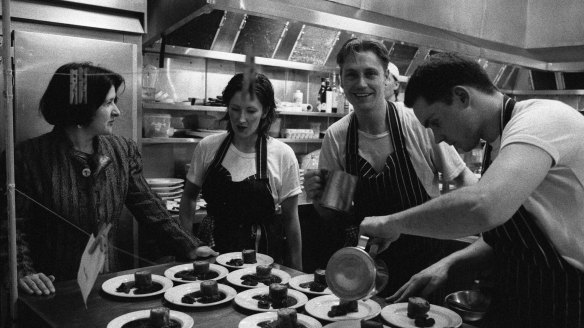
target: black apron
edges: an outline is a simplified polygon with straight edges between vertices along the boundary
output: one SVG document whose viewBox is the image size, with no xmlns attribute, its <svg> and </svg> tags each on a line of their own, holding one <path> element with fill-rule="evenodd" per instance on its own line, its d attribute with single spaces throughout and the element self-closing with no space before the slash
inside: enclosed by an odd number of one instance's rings
<svg viewBox="0 0 584 328">
<path fill-rule="evenodd" d="M 267 139 L 259 136 L 256 145 L 256 174 L 238 182 L 233 182 L 230 173 L 221 164 L 231 144 L 232 136 L 230 132 L 219 148 L 212 163 L 206 173 L 202 189 L 202 196 L 206 201 L 208 215 L 203 220 L 199 229 L 198 237 L 219 253 L 237 252 L 246 249 L 254 249 L 259 253 L 275 255 L 277 242 L 273 240 L 273 227 L 275 208 L 267 173 Z"/>
<path fill-rule="evenodd" d="M 400 120 L 394 104 L 388 102 L 386 117 L 388 121 L 389 131 L 394 150 L 387 158 L 383 170 L 377 173 L 371 165 L 358 154 L 358 123 L 356 115 L 352 114 L 349 125 L 346 141 L 346 169 L 348 173 L 359 177 L 354 200 L 354 207 L 355 217 L 346 230 L 345 246 L 357 246 L 359 226 L 364 217 L 393 214 L 421 204 L 431 199 L 420 181 L 412 164 L 407 150 Z M 392 243 L 386 251 L 379 255 L 386 263 L 389 269 L 389 281 L 387 287 L 381 292 L 379 296 L 389 296 L 410 279 L 412 275 L 432 264 L 443 256 L 437 250 L 436 240 L 429 238 L 407 235 L 402 235 L 396 242 Z"/>
<path fill-rule="evenodd" d="M 584 274 L 563 259 L 541 229 L 537 226 L 535 217 L 522 206 L 510 219 L 502 225 L 482 234 L 483 238 L 494 250 L 499 266 L 499 277 L 491 308 L 484 322 L 483 327 L 540 327 L 553 328 L 557 327 L 576 328 L 584 328 Z M 504 101 L 501 128 L 501 132 L 510 119 L 516 101 L 505 95 Z M 482 174 L 486 171 L 491 162 L 490 160 L 492 147 L 486 144 Z"/>
</svg>

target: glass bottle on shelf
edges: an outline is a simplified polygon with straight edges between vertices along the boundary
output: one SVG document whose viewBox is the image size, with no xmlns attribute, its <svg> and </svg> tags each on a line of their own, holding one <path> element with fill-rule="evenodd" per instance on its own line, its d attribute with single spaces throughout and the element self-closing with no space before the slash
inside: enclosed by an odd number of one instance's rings
<svg viewBox="0 0 584 328">
<path fill-rule="evenodd" d="M 332 102 L 333 94 L 331 85 L 330 78 L 326 78 L 325 83 L 325 104 L 326 102 L 325 111 L 327 113 L 332 113 Z"/>
<path fill-rule="evenodd" d="M 315 111 L 319 112 L 323 109 L 324 104 L 326 101 L 326 85 L 325 78 L 321 78 L 321 85 L 319 90 L 318 93 L 317 105 L 315 107 Z"/>
<path fill-rule="evenodd" d="M 338 88 L 336 82 L 336 73 L 333 73 L 332 86 L 331 85 L 332 93 L 332 98 L 331 103 L 332 113 L 337 113 L 338 111 Z"/>
</svg>

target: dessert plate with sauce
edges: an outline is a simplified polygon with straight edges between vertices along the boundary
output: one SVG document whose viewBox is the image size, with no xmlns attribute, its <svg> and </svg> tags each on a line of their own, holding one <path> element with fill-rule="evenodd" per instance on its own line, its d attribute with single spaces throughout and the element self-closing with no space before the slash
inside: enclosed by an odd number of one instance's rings
<svg viewBox="0 0 584 328">
<path fill-rule="evenodd" d="M 361 320 L 344 320 L 342 321 L 338 321 L 327 324 L 324 328 L 361 328 Z M 389 328 L 389 326 L 383 325 L 384 328 Z"/>
<path fill-rule="evenodd" d="M 254 267 L 258 265 L 269 265 L 275 262 L 274 261 L 273 258 L 267 255 L 259 253 L 256 253 L 256 263 L 245 263 L 241 266 L 236 266 L 226 263 L 234 259 L 242 259 L 242 252 L 232 252 L 231 253 L 227 253 L 219 255 L 216 259 L 216 262 L 226 267 L 238 269 L 250 267 Z"/>
<path fill-rule="evenodd" d="M 311 288 L 310 284 L 314 282 L 314 274 L 304 274 L 291 278 L 289 282 L 290 287 L 295 289 L 304 293 L 316 295 L 327 295 L 332 293 L 328 287 L 321 291 L 316 291 L 309 289 Z"/>
<path fill-rule="evenodd" d="M 176 305 L 187 307 L 207 307 L 229 302 L 236 296 L 237 292 L 232 287 L 222 284 L 217 284 L 219 293 L 224 297 L 217 301 L 211 302 L 207 302 L 199 298 L 198 291 L 200 295 L 200 282 L 193 282 L 181 285 L 168 289 L 164 294 L 164 298 L 169 302 Z M 197 301 L 193 303 L 186 302 L 182 299 L 188 294 L 192 294 Z"/>
<path fill-rule="evenodd" d="M 124 326 L 129 324 L 134 327 L 131 323 L 138 320 L 149 319 L 150 315 L 150 310 L 141 310 L 122 315 L 114 319 L 108 323 L 107 328 L 120 328 Z M 194 325 L 194 321 L 192 317 L 184 313 L 178 311 L 170 310 L 170 320 L 175 321 L 179 323 L 181 328 L 192 328 Z M 137 322 L 135 327 L 143 327 Z"/>
<path fill-rule="evenodd" d="M 336 321 L 362 319 L 368 320 L 378 315 L 381 311 L 380 305 L 371 299 L 365 301 L 361 300 L 357 301 L 358 306 L 356 312 L 350 312 L 345 315 L 330 317 L 328 314 L 332 307 L 339 305 L 340 299 L 334 295 L 324 295 L 312 299 L 305 304 L 305 309 L 308 314 L 318 319 L 329 321 Z"/>
<path fill-rule="evenodd" d="M 262 279 L 256 275 L 256 266 L 242 269 L 236 270 L 228 274 L 226 279 L 230 283 L 236 286 L 247 288 L 251 288 L 268 287 L 270 283 L 277 283 L 286 284 L 290 281 L 291 277 L 289 274 L 284 271 L 278 269 L 272 268 L 271 271 L 270 278 L 276 278 L 281 281 L 269 281 L 269 278 L 264 281 L 266 282 L 261 282 Z M 259 282 L 255 285 L 245 284 L 244 281 L 248 281 L 250 280 Z M 247 275 L 249 279 L 245 279 Z"/>
<path fill-rule="evenodd" d="M 175 266 L 174 266 L 165 270 L 164 275 L 167 278 L 175 282 L 184 283 L 190 283 L 195 281 L 206 280 L 215 280 L 217 281 L 227 276 L 229 272 L 226 268 L 219 265 L 213 264 L 209 264 L 209 271 L 206 276 L 201 279 L 196 278 L 191 280 L 175 276 L 175 275 L 184 271 L 191 271 L 194 278 L 193 265 L 192 263 L 187 263 Z"/>
<path fill-rule="evenodd" d="M 167 187 L 179 185 L 184 183 L 184 179 L 170 178 L 150 178 L 146 179 L 147 184 L 151 186 L 152 187 Z"/>
<path fill-rule="evenodd" d="M 271 306 L 268 308 L 260 308 L 258 305 L 258 298 L 265 297 L 269 296 L 269 287 L 262 287 L 260 288 L 255 288 L 246 290 L 237 294 L 234 300 L 236 304 L 246 309 L 254 311 L 267 312 L 273 312 L 279 310 Z M 296 290 L 288 289 L 287 293 L 288 299 L 294 299 L 296 303 L 286 307 L 289 308 L 298 308 L 306 304 L 308 300 L 306 295 Z"/>
<path fill-rule="evenodd" d="M 238 328 L 254 328 L 263 327 L 259 324 L 266 322 L 271 322 L 276 321 L 278 317 L 276 312 L 262 312 L 247 317 L 243 319 L 239 322 Z M 302 314 L 298 313 L 297 316 L 298 321 L 297 322 L 307 328 L 320 328 L 323 326 L 317 320 L 309 316 Z"/>
<path fill-rule="evenodd" d="M 173 282 L 169 279 L 165 277 L 158 275 L 152 274 L 152 283 L 157 284 L 161 286 L 161 288 L 151 292 L 142 293 L 134 287 L 127 293 L 117 290 L 123 284 L 132 283 L 135 281 L 134 274 L 128 274 L 124 275 L 115 277 L 109 279 L 102 284 L 102 290 L 106 293 L 117 297 L 134 298 L 139 298 L 148 297 L 164 293 L 168 289 L 173 287 Z"/>
<path fill-rule="evenodd" d="M 408 302 L 397 303 L 386 306 L 381 312 L 381 316 L 389 323 L 399 328 L 415 328 L 414 319 L 409 318 L 407 315 L 407 310 Z M 427 313 L 429 317 L 435 319 L 435 324 L 431 327 L 435 328 L 458 327 L 462 326 L 462 318 L 456 313 L 446 308 L 436 305 L 430 304 L 430 311 Z"/>
</svg>

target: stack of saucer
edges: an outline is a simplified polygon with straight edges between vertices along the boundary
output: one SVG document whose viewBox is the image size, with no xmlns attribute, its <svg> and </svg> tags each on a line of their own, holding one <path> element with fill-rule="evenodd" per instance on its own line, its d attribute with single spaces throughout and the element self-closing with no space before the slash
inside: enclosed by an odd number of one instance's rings
<svg viewBox="0 0 584 328">
<path fill-rule="evenodd" d="M 151 178 L 146 180 L 153 192 L 155 192 L 166 204 L 167 209 L 172 213 L 178 213 L 179 205 L 183 190 L 184 183 L 184 179 L 170 178 Z"/>
</svg>

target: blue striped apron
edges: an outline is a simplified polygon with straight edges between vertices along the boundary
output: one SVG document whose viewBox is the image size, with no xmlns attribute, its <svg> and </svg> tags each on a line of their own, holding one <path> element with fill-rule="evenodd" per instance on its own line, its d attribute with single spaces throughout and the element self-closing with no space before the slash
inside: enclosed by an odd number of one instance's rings
<svg viewBox="0 0 584 328">
<path fill-rule="evenodd" d="M 393 214 L 421 204 L 431 199 L 423 185 L 419 180 L 407 150 L 400 120 L 394 104 L 387 101 L 387 112 L 386 117 L 394 152 L 389 155 L 381 172 L 376 172 L 370 163 L 358 154 L 358 124 L 357 117 L 353 113 L 350 121 L 346 141 L 346 171 L 359 177 L 357 188 L 354 201 L 355 218 L 346 230 L 345 246 L 356 246 L 357 242 L 359 225 L 364 217 Z M 388 264 L 390 277 L 387 287 L 381 292 L 380 296 L 391 295 L 416 273 L 430 265 L 445 255 L 439 252 L 439 248 L 434 239 L 407 235 L 402 235 L 396 242 L 392 243 L 388 249 L 379 256 Z"/>
<path fill-rule="evenodd" d="M 522 206 L 510 219 L 502 225 L 482 234 L 483 238 L 494 250 L 498 265 L 498 284 L 495 290 L 493 302 L 488 315 L 484 320 L 483 327 L 509 327 L 584 328 L 584 274 L 563 259 L 541 229 L 537 226 L 535 217 Z M 502 115 L 501 132 L 510 119 L 516 101 L 505 95 Z M 491 146 L 486 144 L 482 174 L 486 171 L 491 162 Z"/>
<path fill-rule="evenodd" d="M 256 174 L 238 182 L 233 182 L 231 175 L 221 164 L 231 144 L 232 136 L 230 132 L 219 148 L 212 163 L 207 170 L 202 188 L 202 196 L 207 203 L 208 216 L 204 218 L 199 229 L 198 237 L 220 253 L 235 252 L 245 249 L 254 249 L 258 252 L 265 254 L 276 255 L 280 250 L 276 249 L 280 242 L 273 242 L 274 233 L 272 229 L 274 221 L 275 208 L 267 171 L 267 139 L 259 136 L 256 145 Z"/>
</svg>

